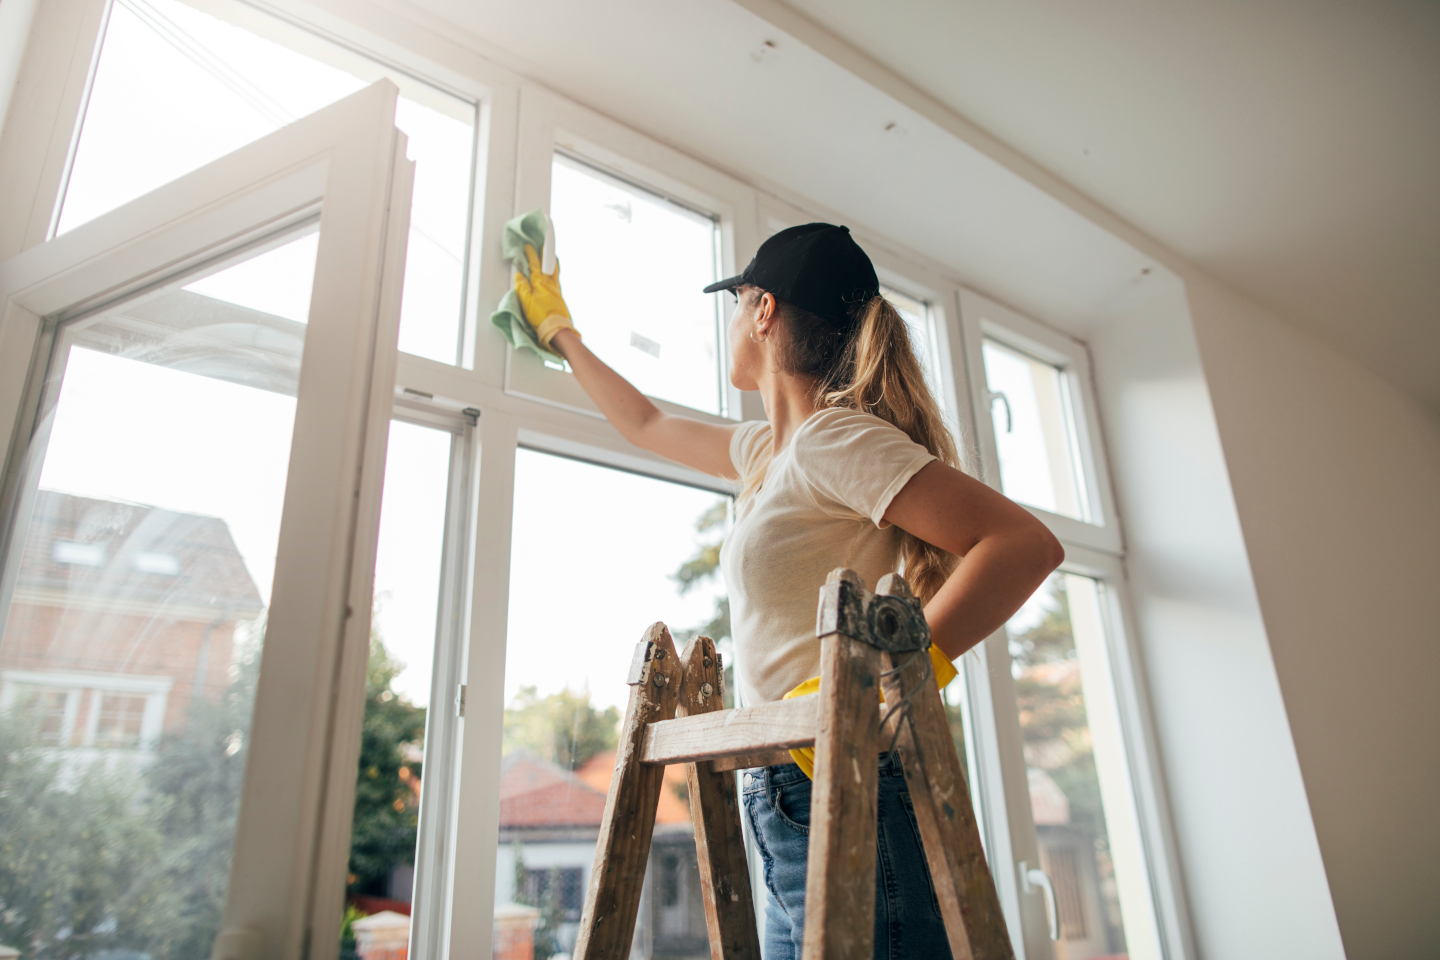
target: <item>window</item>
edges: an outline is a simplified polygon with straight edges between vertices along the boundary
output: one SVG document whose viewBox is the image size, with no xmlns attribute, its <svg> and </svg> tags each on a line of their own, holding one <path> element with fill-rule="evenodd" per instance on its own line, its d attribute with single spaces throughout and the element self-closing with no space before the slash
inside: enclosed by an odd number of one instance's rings
<svg viewBox="0 0 1440 960">
<path fill-rule="evenodd" d="M 900 292 L 882 284 L 881 292 L 896 309 L 906 324 L 910 336 L 912 348 L 925 375 L 932 394 L 939 400 L 938 386 L 941 381 L 938 365 L 938 356 L 930 306 L 927 302 Z"/>
<path fill-rule="evenodd" d="M 1089 498 L 1085 489 L 1071 397 L 1072 388 L 1066 370 L 987 337 L 983 346 L 984 369 L 997 447 L 1002 490 L 1011 498 L 1034 507 L 1089 522 Z"/>
<path fill-rule="evenodd" d="M 703 288 L 719 279 L 719 225 L 716 218 L 603 172 L 557 152 L 552 169 L 551 208 L 567 303 L 589 347 L 647 395 L 723 416 L 725 403 L 720 294 L 701 294 Z"/>
<path fill-rule="evenodd" d="M 205 12 L 178 0 L 117 0 L 112 6 L 69 177 L 58 213 L 56 233 L 65 232 L 366 86 L 383 75 L 402 87 L 395 123 L 409 136 L 408 154 L 416 163 L 399 349 L 455 364 L 460 342 L 476 120 L 476 105 L 232 0 L 206 4 Z"/>
<path fill-rule="evenodd" d="M 1054 884 L 1066 957 L 1081 960 L 1119 955 L 1159 956 L 1159 941 L 1130 768 L 1110 662 L 1106 587 L 1092 577 L 1057 572 L 1005 626 L 1030 796 L 1030 814 L 1038 839 L 1041 866 Z"/>
<path fill-rule="evenodd" d="M 187 889 L 210 888 L 223 902 L 233 841 L 285 489 L 304 325 L 195 292 L 225 287 L 223 272 L 204 282 L 119 306 L 63 334 L 60 387 L 0 648 L 7 679 L 19 672 L 69 674 L 68 690 L 45 689 L 31 706 L 22 695 L 12 701 L 38 720 L 38 741 L 29 744 L 17 730 L 7 734 L 4 753 L 40 746 L 62 748 L 58 764 L 29 769 L 26 789 L 51 799 L 39 805 L 75 839 L 53 848 L 54 855 L 87 858 L 85 836 L 103 837 L 112 868 L 90 894 L 116 925 L 107 945 L 202 955 L 217 931 L 218 913 L 186 907 Z M 265 255 L 272 264 L 314 256 L 307 237 L 281 244 Z M 44 821 L 0 822 L 0 833 L 42 844 Z M 164 921 L 150 930 L 125 906 L 133 895 Z M 171 694 L 156 702 L 154 731 L 146 729 L 151 696 L 134 688 L 159 684 Z M 137 560 L 148 556 L 173 559 L 174 573 L 155 574 Z M 145 870 L 162 849 L 174 858 L 168 871 Z M 63 936 L 70 917 L 62 912 L 45 936 Z M 99 767 L 93 749 L 107 752 Z"/>
<path fill-rule="evenodd" d="M 146 698 L 142 696 L 97 693 L 95 699 L 99 701 L 98 719 L 93 742 L 97 747 L 120 748 L 132 748 L 139 745 L 142 725 L 146 707 Z"/>
<path fill-rule="evenodd" d="M 385 909 L 411 912 L 417 866 L 417 844 L 422 805 L 428 723 L 441 719 L 431 715 L 432 671 L 435 659 L 453 432 L 394 419 L 390 425 L 375 574 L 370 645 L 366 677 L 364 728 L 358 764 L 347 880 L 347 904 L 371 915 Z M 444 768 L 447 758 L 438 757 L 437 767 Z"/>
<path fill-rule="evenodd" d="M 311 916 L 310 898 L 334 904 L 343 890 L 348 809 L 363 701 L 363 669 L 369 620 L 362 605 L 372 581 L 387 401 L 398 325 L 400 265 L 413 170 L 393 121 L 398 88 L 382 79 L 349 97 L 127 204 L 123 214 L 80 225 L 5 262 L 0 279 L 8 348 L 0 357 L 7 382 L 34 384 L 28 406 L 14 390 L 0 397 L 0 429 L 15 490 L 5 515 L 0 650 L 0 752 L 12 760 L 0 798 L 0 836 L 51 852 L 0 917 L 0 938 L 69 953 L 201 956 L 211 953 L 222 916 L 261 931 L 270 948 L 299 955 L 309 928 L 338 941 L 340 917 Z M 290 296 L 280 264 L 298 261 L 313 315 L 293 301 L 258 310 L 235 290 Z M 91 563 L 56 563 L 54 541 L 98 546 Z M 313 864 L 297 876 L 280 866 L 313 841 Z M 257 259 L 269 266 L 241 283 L 217 275 Z M 11 690 L 28 684 L 67 693 L 38 703 Z M 83 868 L 104 860 L 103 876 Z"/>
<path fill-rule="evenodd" d="M 516 456 L 509 612 L 505 665 L 503 751 L 500 773 L 499 859 L 496 875 L 496 904 L 516 901 L 544 910 L 546 906 L 524 882 L 538 871 L 574 869 L 588 882 L 615 759 L 618 729 L 630 692 L 624 681 L 637 640 L 656 619 L 669 624 L 679 648 L 695 633 L 707 633 L 728 651 L 728 613 L 711 550 L 724 533 L 729 499 L 716 493 L 522 448 Z M 655 833 L 666 845 L 654 847 L 646 882 L 648 902 L 659 904 L 648 922 L 642 912 L 639 937 L 672 937 L 674 924 L 701 911 L 698 883 L 681 883 L 676 872 L 697 869 L 681 764 L 666 768 Z M 535 956 L 570 951 L 577 928 L 570 920 L 549 928 L 542 919 Z"/>
<path fill-rule="evenodd" d="M 556 910 L 566 922 L 578 922 L 583 911 L 585 891 L 582 881 L 584 871 L 579 867 L 553 867 L 546 869 L 525 869 L 523 891 L 526 902 L 540 905 L 544 908 Z"/>
</svg>

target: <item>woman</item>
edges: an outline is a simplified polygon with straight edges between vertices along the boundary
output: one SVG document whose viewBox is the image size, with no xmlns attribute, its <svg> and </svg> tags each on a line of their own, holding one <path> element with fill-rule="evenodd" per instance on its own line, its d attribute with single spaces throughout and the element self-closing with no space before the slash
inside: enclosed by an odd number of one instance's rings
<svg viewBox="0 0 1440 960">
<path fill-rule="evenodd" d="M 662 412 L 583 345 L 561 296 L 558 273 L 546 275 L 529 247 L 530 280 L 516 273 L 515 290 L 543 345 L 565 357 L 580 384 L 612 424 L 632 443 L 672 460 L 741 483 L 736 522 L 722 549 L 721 563 L 730 600 L 738 687 L 745 705 L 780 699 L 820 671 L 814 616 L 817 592 L 831 568 L 850 567 L 872 588 L 883 574 L 901 569 L 923 604 L 935 647 L 952 661 L 1001 626 L 1063 560 L 1063 549 L 1047 528 L 1023 509 L 958 469 L 957 452 L 911 348 L 904 321 L 881 295 L 872 263 L 843 227 L 817 223 L 786 229 L 767 240 L 742 274 L 704 289 L 732 292 L 737 302 L 728 327 L 731 382 L 737 389 L 760 392 L 769 421 L 720 426 Z M 881 756 L 875 942 L 876 957 L 950 957 L 899 760 Z M 767 887 L 765 956 L 770 960 L 800 956 L 811 781 L 795 763 L 749 771 L 744 779 L 747 811 L 764 860 Z"/>
</svg>

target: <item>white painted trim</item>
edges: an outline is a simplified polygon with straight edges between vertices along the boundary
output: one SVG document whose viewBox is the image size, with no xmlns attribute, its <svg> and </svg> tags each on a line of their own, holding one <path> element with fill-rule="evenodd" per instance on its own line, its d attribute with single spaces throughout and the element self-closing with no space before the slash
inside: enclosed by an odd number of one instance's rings
<svg viewBox="0 0 1440 960">
<path fill-rule="evenodd" d="M 1061 570 L 1093 577 L 1100 582 L 1110 665 L 1132 787 L 1135 797 L 1151 886 L 1151 894 L 1164 956 L 1174 960 L 1196 956 L 1193 931 L 1185 905 L 1186 897 L 1155 729 L 1140 644 L 1130 624 L 1134 623 L 1131 597 L 1122 559 L 1104 552 L 1071 546 Z"/>
<path fill-rule="evenodd" d="M 989 412 L 982 346 L 985 339 L 992 338 L 1058 366 L 1064 373 L 1074 420 L 1075 437 L 1089 513 L 1097 522 L 1087 522 L 1023 504 L 1030 512 L 1042 520 L 1063 543 L 1122 554 L 1123 542 L 1111 487 L 1093 387 L 1088 352 L 1084 344 L 963 287 L 959 289 L 961 323 L 983 479 L 997 489 L 1001 489 L 994 427 Z"/>
<path fill-rule="evenodd" d="M 471 572 L 466 607 L 470 639 L 463 671 L 467 688 L 466 709 L 457 757 L 460 771 L 457 803 L 466 815 L 457 820 L 454 835 L 454 877 L 449 907 L 451 919 L 447 957 L 457 960 L 491 955 L 491 934 L 499 817 L 499 769 L 501 750 L 513 508 L 518 427 L 515 416 L 487 410 L 481 413 L 474 471 L 478 478 L 471 494 L 471 511 L 476 521 L 470 531 Z"/>
<path fill-rule="evenodd" d="M 0 184 L 7 186 L 0 194 L 0 259 L 11 257 L 49 237 L 79 127 L 111 0 L 75 0 L 61 3 L 40 3 L 35 12 L 0 141 Z"/>
<path fill-rule="evenodd" d="M 174 678 L 169 676 L 68 671 L 7 670 L 0 674 L 0 678 L 3 682 L 58 687 L 80 687 L 104 690 L 108 692 L 168 693 L 174 683 Z M 9 699 L 0 702 L 0 709 L 9 704 Z"/>
</svg>

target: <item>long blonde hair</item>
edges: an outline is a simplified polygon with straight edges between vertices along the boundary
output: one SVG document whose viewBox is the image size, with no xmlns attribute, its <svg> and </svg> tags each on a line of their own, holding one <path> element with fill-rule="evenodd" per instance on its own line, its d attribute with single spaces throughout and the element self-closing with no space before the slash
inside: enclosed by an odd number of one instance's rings
<svg viewBox="0 0 1440 960">
<path fill-rule="evenodd" d="M 911 344 L 908 328 L 895 307 L 880 294 L 852 307 L 849 330 L 839 329 L 835 323 L 777 297 L 778 328 L 773 335 L 778 366 L 785 372 L 810 378 L 815 382 L 815 401 L 823 408 L 846 408 L 870 413 L 894 425 L 946 465 L 962 468 L 959 452 L 939 406 L 927 386 L 922 369 Z M 959 557 L 903 531 L 901 549 L 904 574 L 914 594 L 927 604 L 958 564 Z M 742 505 L 759 488 L 768 468 L 772 450 L 767 444 L 744 480 L 740 501 Z M 747 286 L 743 293 L 758 297 L 757 288 Z"/>
</svg>

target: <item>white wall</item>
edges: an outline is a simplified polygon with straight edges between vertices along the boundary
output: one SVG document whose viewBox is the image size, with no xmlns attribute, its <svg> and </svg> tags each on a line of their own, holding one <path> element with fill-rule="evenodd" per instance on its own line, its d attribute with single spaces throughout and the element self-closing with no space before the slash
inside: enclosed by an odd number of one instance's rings
<svg viewBox="0 0 1440 960">
<path fill-rule="evenodd" d="M 1191 283 L 1190 305 L 1265 627 L 1347 953 L 1356 960 L 1440 956 L 1440 815 L 1440 516 L 1440 418 L 1351 360 L 1217 285 Z M 1306 865 L 1281 864 L 1293 878 Z"/>
<path fill-rule="evenodd" d="M 1216 960 L 1269 960 L 1284 957 L 1330 960 L 1343 956 L 1299 769 L 1236 514 L 1210 397 L 1181 284 L 1172 278 L 1156 277 L 1111 309 L 1089 334 L 1099 407 L 1127 546 L 1127 570 L 1179 851 L 1199 956 Z"/>
<path fill-rule="evenodd" d="M 19 73 L 26 42 L 38 0 L 0 0 L 0 129 L 4 128 L 4 123 L 9 104 Z"/>
</svg>

